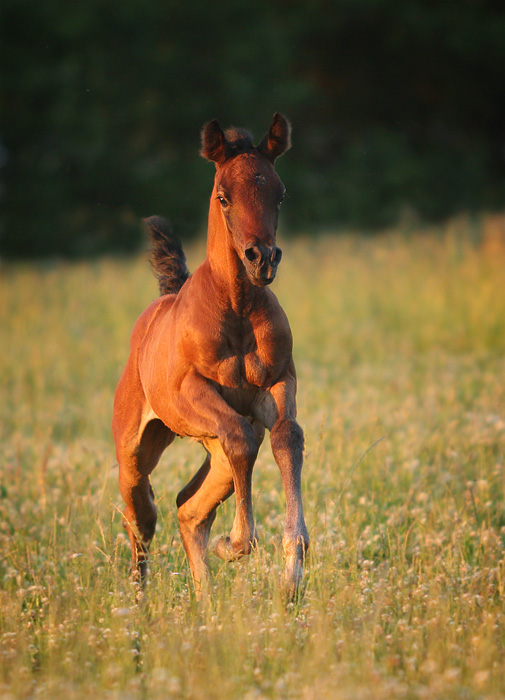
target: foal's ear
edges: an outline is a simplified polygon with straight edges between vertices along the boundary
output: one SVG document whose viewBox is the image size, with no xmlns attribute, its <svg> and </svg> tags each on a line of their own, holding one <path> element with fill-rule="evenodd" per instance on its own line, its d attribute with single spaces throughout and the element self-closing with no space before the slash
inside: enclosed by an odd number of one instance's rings
<svg viewBox="0 0 505 700">
<path fill-rule="evenodd" d="M 229 156 L 229 145 L 223 132 L 217 120 L 215 119 L 204 125 L 201 137 L 202 144 L 200 154 L 209 161 L 213 161 L 218 165 L 223 163 Z"/>
<path fill-rule="evenodd" d="M 259 144 L 258 149 L 261 153 L 269 158 L 273 162 L 291 147 L 291 127 L 289 122 L 284 116 L 279 113 L 275 113 L 268 133 L 263 138 Z"/>
</svg>

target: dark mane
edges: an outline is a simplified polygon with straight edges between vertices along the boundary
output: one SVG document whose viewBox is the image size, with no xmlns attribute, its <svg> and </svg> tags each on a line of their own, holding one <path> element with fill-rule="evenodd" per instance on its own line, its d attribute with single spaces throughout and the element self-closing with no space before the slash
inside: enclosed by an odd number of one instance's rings
<svg viewBox="0 0 505 700">
<path fill-rule="evenodd" d="M 233 127 L 231 127 L 225 130 L 225 137 L 233 156 L 248 152 L 254 147 L 252 134 L 246 129 Z"/>
</svg>

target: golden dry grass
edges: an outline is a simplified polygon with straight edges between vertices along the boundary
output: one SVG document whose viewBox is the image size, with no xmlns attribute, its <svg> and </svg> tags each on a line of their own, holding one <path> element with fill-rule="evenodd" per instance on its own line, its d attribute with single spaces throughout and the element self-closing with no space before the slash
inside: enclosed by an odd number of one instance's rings
<svg viewBox="0 0 505 700">
<path fill-rule="evenodd" d="M 308 525 L 312 538 L 305 596 L 298 605 L 285 604 L 279 590 L 284 503 L 278 473 L 267 444 L 262 448 L 255 473 L 255 507 L 261 546 L 248 560 L 227 566 L 214 559 L 214 596 L 202 607 L 192 600 L 186 562 L 176 526 L 175 495 L 201 462 L 201 447 L 179 440 L 166 454 L 153 477 L 160 517 L 152 553 L 150 582 L 141 601 L 127 576 L 128 549 L 121 523 L 116 467 L 109 427 L 113 391 L 127 354 L 129 333 L 137 315 L 157 292 L 144 258 L 49 266 L 9 265 L 0 270 L 1 347 L 0 618 L 0 698 L 213 698 L 460 699 L 505 697 L 505 251 L 499 233 L 504 220 L 457 221 L 447 227 L 406 236 L 393 232 L 372 239 L 354 235 L 283 242 L 285 254 L 275 290 L 289 314 L 294 333 L 299 383 L 299 416 L 306 433 L 304 492 Z M 230 528 L 234 503 L 226 503 L 216 521 L 215 532 Z M 200 244 L 189 251 L 192 267 L 202 256 Z"/>
</svg>

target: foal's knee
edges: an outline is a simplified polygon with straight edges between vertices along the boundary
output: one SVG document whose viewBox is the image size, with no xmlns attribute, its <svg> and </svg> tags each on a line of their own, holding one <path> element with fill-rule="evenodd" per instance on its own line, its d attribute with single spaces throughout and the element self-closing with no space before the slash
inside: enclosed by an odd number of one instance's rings
<svg viewBox="0 0 505 700">
<path fill-rule="evenodd" d="M 274 454 L 277 450 L 288 449 L 303 452 L 304 442 L 304 435 L 302 429 L 295 419 L 289 418 L 284 418 L 277 421 L 272 428 L 271 433 L 271 443 Z"/>
<path fill-rule="evenodd" d="M 256 459 L 259 447 L 258 439 L 252 426 L 246 419 L 240 417 L 237 421 L 226 426 L 220 439 L 223 449 L 227 457 L 231 464 L 238 464 L 247 467 L 252 467 Z"/>
</svg>

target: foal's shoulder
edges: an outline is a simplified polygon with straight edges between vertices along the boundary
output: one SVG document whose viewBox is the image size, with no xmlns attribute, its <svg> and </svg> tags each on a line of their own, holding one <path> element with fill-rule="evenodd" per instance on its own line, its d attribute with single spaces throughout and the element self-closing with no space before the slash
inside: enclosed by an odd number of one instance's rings
<svg viewBox="0 0 505 700">
<path fill-rule="evenodd" d="M 286 314 L 274 292 L 270 288 L 265 288 L 265 308 L 271 313 L 280 315 L 279 316 L 287 319 Z"/>
<path fill-rule="evenodd" d="M 261 305 L 258 306 L 257 315 L 258 320 L 263 320 L 270 328 L 274 329 L 278 332 L 276 333 L 283 332 L 290 334 L 290 326 L 287 316 L 276 295 L 269 289 L 265 289 Z"/>
<path fill-rule="evenodd" d="M 131 342 L 133 344 L 146 334 L 157 318 L 163 317 L 164 313 L 171 308 L 176 298 L 176 294 L 168 294 L 156 298 L 140 315 L 135 323 L 132 331 Z"/>
</svg>

